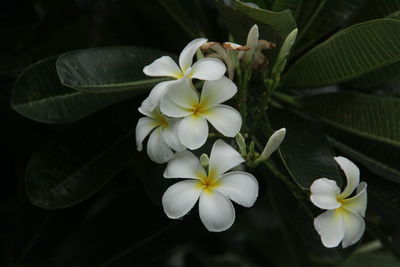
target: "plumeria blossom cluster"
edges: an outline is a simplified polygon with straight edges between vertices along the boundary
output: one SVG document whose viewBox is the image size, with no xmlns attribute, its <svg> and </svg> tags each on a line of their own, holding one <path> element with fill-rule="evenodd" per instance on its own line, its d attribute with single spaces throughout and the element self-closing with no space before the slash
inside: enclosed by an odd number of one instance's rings
<svg viewBox="0 0 400 267">
<path fill-rule="evenodd" d="M 145 117 L 140 118 L 136 127 L 137 150 L 142 151 L 144 140 L 149 136 L 147 143 L 147 153 L 151 160 L 159 164 L 167 163 L 163 176 L 168 179 L 185 179 L 174 184 L 167 189 L 162 198 L 163 210 L 170 219 L 179 219 L 189 213 L 198 201 L 198 211 L 200 219 L 208 230 L 214 232 L 224 231 L 231 227 L 235 219 L 235 210 L 232 202 L 245 207 L 252 207 L 258 196 L 259 186 L 256 178 L 251 174 L 244 171 L 244 166 L 253 167 L 268 159 L 284 140 L 286 129 L 282 128 L 272 134 L 261 154 L 254 153 L 254 140 L 250 144 L 248 152 L 243 135 L 239 133 L 242 127 L 242 117 L 238 111 L 225 103 L 236 95 L 238 89 L 233 80 L 234 74 L 238 67 L 247 68 L 244 73 L 251 74 L 251 69 L 258 70 L 265 68 L 268 63 L 267 58 L 262 54 L 261 50 L 274 48 L 275 44 L 259 39 L 258 26 L 254 25 L 249 31 L 246 46 L 230 42 L 223 43 L 209 42 L 203 38 L 195 39 L 184 48 L 180 55 L 178 65 L 169 56 L 163 56 L 143 68 L 144 73 L 149 76 L 169 77 L 174 79 L 159 83 L 154 87 L 138 109 Z M 341 242 L 343 249 L 359 241 L 365 230 L 364 218 L 367 204 L 366 182 L 360 183 L 358 168 L 350 161 L 343 157 L 334 157 L 345 175 L 348 183 L 342 192 L 335 181 L 324 178 L 316 179 L 310 187 L 310 199 L 313 204 L 326 211 L 314 219 L 314 225 L 325 247 L 337 247 Z M 238 151 L 221 139 L 215 140 L 209 157 L 204 153 L 199 158 L 194 154 L 207 142 L 210 132 L 209 123 L 220 134 L 227 138 L 235 137 Z M 279 54 L 284 67 L 286 54 L 296 38 L 296 29 L 286 39 Z M 198 54 L 200 59 L 193 63 L 194 54 Z M 351 196 L 356 188 L 356 196 Z M 203 52 L 208 56 L 204 58 Z"/>
<path fill-rule="evenodd" d="M 176 183 L 167 189 L 162 198 L 162 202 L 165 213 L 169 218 L 176 219 L 184 217 L 198 201 L 200 219 L 208 230 L 216 232 L 223 231 L 231 227 L 235 219 L 235 212 L 232 201 L 245 207 L 251 207 L 256 201 L 258 194 L 258 183 L 256 178 L 248 172 L 233 170 L 235 168 L 244 169 L 242 164 L 245 160 L 242 154 L 224 141 L 220 139 L 214 142 L 209 159 L 205 153 L 201 155 L 200 160 L 191 150 L 197 150 L 205 144 L 209 136 L 209 123 L 220 134 L 228 138 L 237 137 L 242 137 L 239 132 L 242 126 L 242 118 L 240 113 L 232 107 L 224 103 L 235 96 L 238 90 L 236 84 L 224 74 L 227 69 L 225 64 L 231 64 L 228 59 L 222 60 L 212 57 L 202 58 L 193 63 L 193 57 L 208 40 L 202 38 L 198 38 L 189 43 L 183 50 L 179 57 L 179 65 L 174 62 L 172 58 L 164 56 L 144 67 L 143 72 L 149 76 L 167 76 L 175 79 L 157 84 L 151 91 L 149 95 L 142 103 L 138 111 L 145 116 L 139 119 L 136 129 L 137 150 L 142 151 L 144 139 L 149 136 L 147 143 L 147 154 L 155 163 L 168 163 L 163 178 L 180 178 L 185 180 Z M 285 134 L 285 129 L 281 129 L 272 135 L 266 147 L 256 163 L 266 159 L 276 150 L 283 139 Z M 241 152 L 246 149 L 243 141 L 238 143 Z M 237 60 L 244 56 L 237 50 L 236 54 Z M 195 87 L 196 83 L 202 87 L 200 91 Z"/>
</svg>

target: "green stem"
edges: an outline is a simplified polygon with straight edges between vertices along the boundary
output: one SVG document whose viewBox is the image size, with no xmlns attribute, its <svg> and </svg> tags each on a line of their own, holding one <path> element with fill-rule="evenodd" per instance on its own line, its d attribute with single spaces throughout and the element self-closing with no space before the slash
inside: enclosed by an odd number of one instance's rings
<svg viewBox="0 0 400 267">
<path fill-rule="evenodd" d="M 298 108 L 300 107 L 300 105 L 296 100 L 296 98 L 287 94 L 280 92 L 276 92 L 272 95 L 278 100 L 286 104 L 291 107 Z"/>
<path fill-rule="evenodd" d="M 327 1 L 328 0 L 324 0 L 322 1 L 321 1 L 316 10 L 311 17 L 307 22 L 307 23 L 302 30 L 298 37 L 297 42 L 299 43 L 302 38 L 311 26 L 318 15 L 322 9 L 325 5 Z"/>
</svg>

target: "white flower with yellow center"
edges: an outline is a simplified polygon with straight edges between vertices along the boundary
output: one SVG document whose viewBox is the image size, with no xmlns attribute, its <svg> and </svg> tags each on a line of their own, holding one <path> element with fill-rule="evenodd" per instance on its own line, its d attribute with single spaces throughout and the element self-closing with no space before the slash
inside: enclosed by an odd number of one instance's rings
<svg viewBox="0 0 400 267">
<path fill-rule="evenodd" d="M 183 145 L 190 149 L 196 149 L 202 146 L 206 142 L 209 132 L 207 120 L 213 125 L 215 129 L 225 136 L 230 137 L 234 137 L 240 130 L 242 123 L 242 119 L 240 113 L 232 107 L 220 104 L 233 97 L 237 91 L 236 85 L 229 79 L 224 76 L 217 81 L 205 81 L 200 97 L 188 79 L 183 79 L 173 84 L 161 100 L 160 105 L 161 112 L 167 116 L 177 118 L 183 118 L 179 125 L 178 133 L 179 139 Z"/>
<path fill-rule="evenodd" d="M 179 66 L 174 62 L 172 58 L 168 56 L 164 56 L 157 59 L 152 63 L 144 67 L 143 71 L 146 75 L 156 77 L 171 77 L 177 79 L 185 78 L 190 79 L 194 78 L 202 80 L 216 80 L 222 77 L 226 71 L 226 67 L 219 59 L 209 58 L 200 59 L 192 65 L 193 57 L 200 46 L 207 42 L 207 39 L 199 38 L 192 41 L 184 48 L 179 57 Z M 142 105 L 151 110 L 155 108 L 158 104 L 160 99 L 165 92 L 167 85 L 174 81 L 165 81 L 157 84 L 150 93 L 149 97 L 143 101 Z"/>
<path fill-rule="evenodd" d="M 231 200 L 245 207 L 251 207 L 257 199 L 258 193 L 258 183 L 254 176 L 246 172 L 238 171 L 226 172 L 245 161 L 240 154 L 230 146 L 221 140 L 217 140 L 213 145 L 208 166 L 208 171 L 201 165 L 199 159 L 187 150 L 176 153 L 174 158 L 169 162 L 164 173 L 164 178 L 188 178 L 169 187 L 164 194 L 162 198 L 162 204 L 165 212 L 169 218 L 176 219 L 181 218 L 190 211 L 199 199 L 199 211 L 200 219 L 208 230 L 214 232 L 219 232 L 228 229 L 233 223 L 235 219 L 235 211 Z"/>
<path fill-rule="evenodd" d="M 168 118 L 161 114 L 158 108 L 151 111 L 140 106 L 139 111 L 148 117 L 140 118 L 136 127 L 136 142 L 138 151 L 142 151 L 142 144 L 145 138 L 150 134 L 147 144 L 147 153 L 152 161 L 159 163 L 165 163 L 173 157 L 174 153 L 171 148 L 176 151 L 181 151 L 186 148 L 179 141 L 177 133 L 179 120 Z"/>
<path fill-rule="evenodd" d="M 359 183 L 359 170 L 356 165 L 346 158 L 342 157 L 334 157 L 346 176 L 347 182 L 345 189 L 341 192 L 335 181 L 325 178 L 321 178 L 314 181 L 310 188 L 311 192 L 310 198 L 313 204 L 322 209 L 328 210 L 314 219 L 314 224 L 315 228 L 321 237 L 321 240 L 324 246 L 329 248 L 338 246 L 341 241 L 342 247 L 345 248 L 356 243 L 363 235 L 365 228 L 365 223 L 363 218 L 365 215 L 367 203 L 367 194 L 366 190 L 367 186 L 366 182 Z M 349 197 L 357 187 L 357 193 L 354 197 Z"/>
</svg>

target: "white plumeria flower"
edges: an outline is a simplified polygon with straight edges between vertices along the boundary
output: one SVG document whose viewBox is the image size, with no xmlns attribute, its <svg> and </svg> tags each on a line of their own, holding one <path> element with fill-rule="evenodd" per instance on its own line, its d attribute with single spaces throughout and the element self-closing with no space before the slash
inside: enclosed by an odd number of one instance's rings
<svg viewBox="0 0 400 267">
<path fill-rule="evenodd" d="M 140 118 L 136 127 L 136 142 L 138 151 L 142 151 L 142 141 L 150 134 L 147 144 L 147 153 L 152 161 L 159 163 L 165 163 L 175 155 L 171 148 L 176 151 L 181 151 L 186 149 L 179 141 L 177 132 L 179 120 L 168 118 L 161 114 L 158 107 L 151 111 L 142 107 L 138 110 L 147 117 Z"/>
<path fill-rule="evenodd" d="M 158 77 L 162 76 L 171 77 L 177 79 L 187 78 L 190 79 L 194 78 L 202 80 L 216 80 L 222 77 L 226 71 L 226 67 L 219 59 L 209 58 L 200 59 L 192 65 L 193 57 L 200 46 L 207 42 L 207 39 L 199 38 L 192 41 L 184 48 L 179 57 L 179 66 L 174 62 L 172 58 L 168 56 L 164 56 L 157 59 L 152 63 L 144 67 L 143 71 L 146 75 Z M 148 109 L 153 110 L 158 104 L 160 99 L 165 92 L 166 88 L 172 81 L 166 81 L 157 84 L 150 93 L 149 97 L 143 101 L 142 105 Z"/>
<path fill-rule="evenodd" d="M 209 161 L 208 171 L 201 165 L 199 159 L 187 150 L 176 153 L 174 158 L 169 162 L 164 173 L 164 178 L 187 178 L 189 179 L 174 184 L 167 189 L 162 198 L 162 202 L 164 210 L 168 217 L 174 219 L 180 218 L 189 212 L 199 199 L 199 211 L 200 219 L 208 230 L 214 232 L 218 232 L 226 230 L 232 225 L 235 219 L 235 211 L 233 206 L 231 200 L 245 207 L 251 207 L 256 201 L 258 194 L 258 183 L 254 176 L 249 173 L 241 171 L 226 172 L 245 161 L 240 154 L 230 146 L 221 140 L 217 140 L 213 145 Z"/>
<path fill-rule="evenodd" d="M 329 248 L 338 246 L 341 241 L 342 247 L 345 248 L 358 242 L 364 233 L 365 227 L 365 223 L 363 218 L 365 215 L 367 203 L 367 184 L 364 182 L 359 183 L 359 170 L 356 165 L 346 158 L 342 157 L 334 157 L 346 176 L 347 182 L 345 189 L 341 192 L 335 181 L 325 178 L 321 178 L 314 181 L 310 188 L 311 192 L 310 198 L 313 204 L 322 209 L 328 210 L 314 219 L 314 226 L 321 237 L 321 240 L 324 246 Z M 349 197 L 357 187 L 357 193 L 354 197 Z"/>
<path fill-rule="evenodd" d="M 202 146 L 206 142 L 209 132 L 207 120 L 223 135 L 229 137 L 234 137 L 239 131 L 242 124 L 242 119 L 240 113 L 232 107 L 220 104 L 233 97 L 237 91 L 236 85 L 224 75 L 223 77 L 215 81 L 205 81 L 200 98 L 188 79 L 183 79 L 173 84 L 161 100 L 160 105 L 161 112 L 167 116 L 177 118 L 183 118 L 179 125 L 178 133 L 179 139 L 183 145 L 190 149 L 196 149 Z"/>
</svg>

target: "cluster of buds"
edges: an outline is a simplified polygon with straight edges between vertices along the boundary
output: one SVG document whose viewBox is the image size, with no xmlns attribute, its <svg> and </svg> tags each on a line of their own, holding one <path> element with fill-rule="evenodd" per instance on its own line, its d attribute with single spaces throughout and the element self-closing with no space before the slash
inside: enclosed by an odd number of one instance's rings
<svg viewBox="0 0 400 267">
<path fill-rule="evenodd" d="M 227 67 L 228 77 L 233 81 L 235 70 L 241 63 L 246 67 L 250 67 L 255 70 L 261 71 L 268 66 L 268 59 L 262 52 L 262 50 L 275 48 L 277 44 L 264 40 L 259 40 L 259 35 L 258 26 L 254 25 L 248 33 L 246 45 L 242 45 L 230 42 L 219 43 L 217 42 L 207 42 L 201 46 L 202 51 L 206 54 L 206 57 L 217 58 L 225 62 Z"/>
</svg>

